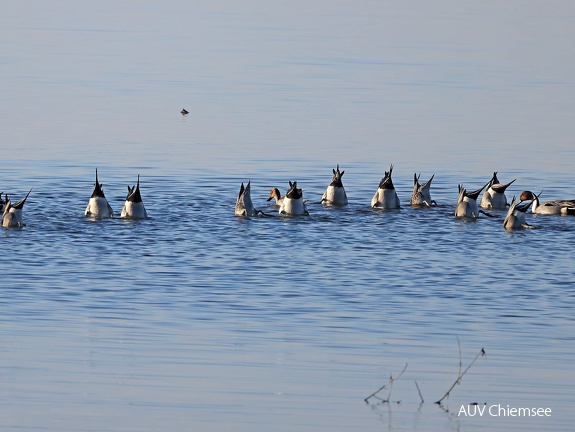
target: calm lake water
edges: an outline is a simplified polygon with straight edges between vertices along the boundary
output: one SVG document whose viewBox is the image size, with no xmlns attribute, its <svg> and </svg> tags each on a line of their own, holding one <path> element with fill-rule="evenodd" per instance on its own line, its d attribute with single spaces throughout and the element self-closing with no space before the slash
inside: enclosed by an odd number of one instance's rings
<svg viewBox="0 0 575 432">
<path fill-rule="evenodd" d="M 25 228 L 0 231 L 2 249 L 0 299 L 0 430 L 60 431 L 284 431 L 571 430 L 575 400 L 575 273 L 572 252 L 575 217 L 526 216 L 535 229 L 507 233 L 502 226 L 504 211 L 469 222 L 453 218 L 458 182 L 477 189 L 497 170 L 502 181 L 517 179 L 507 192 L 508 199 L 526 189 L 542 193 L 542 199 L 575 198 L 573 136 L 575 8 L 567 1 L 553 7 L 498 2 L 467 5 L 452 1 L 438 3 L 264 2 L 250 0 L 241 5 L 230 2 L 124 2 L 118 5 L 61 1 L 58 8 L 36 1 L 9 5 L 1 15 L 0 189 L 18 200 L 34 187 L 24 210 Z M 119 214 L 128 188 L 140 173 L 142 196 L 151 218 L 143 221 L 91 220 L 82 216 L 92 190 L 96 166 L 110 204 Z M 308 202 L 309 217 L 283 218 L 266 200 L 271 186 L 286 191 L 288 180 L 297 180 Z M 368 206 L 382 175 L 394 163 L 393 179 L 404 208 L 398 211 L 376 212 Z M 474 403 L 484 406 L 550 408 L 551 417 L 463 416 L 460 409 Z M 317 204 L 338 162 L 351 204 L 339 210 Z M 432 192 L 438 207 L 417 210 L 408 206 L 415 171 L 425 180 L 435 173 Z M 232 214 L 241 182 L 252 181 L 252 200 L 271 217 L 239 218 Z M 393 386 L 389 403 L 363 400 L 407 366 Z M 487 354 L 477 360 L 441 406 L 434 404 L 456 380 L 460 363 L 466 368 L 483 347 Z"/>
</svg>

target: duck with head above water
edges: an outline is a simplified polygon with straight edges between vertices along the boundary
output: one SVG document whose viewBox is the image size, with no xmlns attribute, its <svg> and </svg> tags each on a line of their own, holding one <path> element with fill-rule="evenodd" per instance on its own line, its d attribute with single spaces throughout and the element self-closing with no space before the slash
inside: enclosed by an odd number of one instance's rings
<svg viewBox="0 0 575 432">
<path fill-rule="evenodd" d="M 393 184 L 391 176 L 392 175 L 393 165 L 391 165 L 389 171 L 390 172 L 386 171 L 384 176 L 380 182 L 377 190 L 371 201 L 371 208 L 390 209 L 400 209 L 400 202 Z"/>
<path fill-rule="evenodd" d="M 280 192 L 279 189 L 274 187 L 270 189 L 270 192 L 269 197 L 267 200 L 268 202 L 274 199 L 275 199 L 275 205 L 280 206 L 282 205 L 284 198 L 285 197 L 282 197 Z"/>
<path fill-rule="evenodd" d="M 339 171 L 339 164 L 336 169 L 332 169 L 333 173 L 332 181 L 327 188 L 322 197 L 321 203 L 326 205 L 339 206 L 343 206 L 348 204 L 348 200 L 345 189 L 342 182 L 342 177 L 345 171 Z"/>
<path fill-rule="evenodd" d="M 106 218 L 113 217 L 114 213 L 105 196 L 102 185 L 98 180 L 98 172 L 96 168 L 96 180 L 94 184 L 94 188 L 88 204 L 85 211 L 85 216 L 95 218 Z"/>
<path fill-rule="evenodd" d="M 539 198 L 541 194 L 537 195 L 530 191 L 523 191 L 520 196 L 520 201 L 532 201 L 531 209 L 533 213 L 537 214 L 560 215 L 575 215 L 575 200 L 556 200 L 540 203 Z"/>
<path fill-rule="evenodd" d="M 290 187 L 287 192 L 283 200 L 279 210 L 279 215 L 288 215 L 292 216 L 303 215 L 309 215 L 303 199 L 303 193 L 302 189 L 297 187 L 297 181 L 291 182 L 289 182 Z"/>
<path fill-rule="evenodd" d="M 506 209 L 508 204 L 505 194 L 506 189 L 513 183 L 515 182 L 515 179 L 510 182 L 506 184 L 500 183 L 497 177 L 497 172 L 494 172 L 492 178 L 487 185 L 487 189 L 483 195 L 480 204 L 481 208 L 498 210 L 502 210 Z"/>
</svg>

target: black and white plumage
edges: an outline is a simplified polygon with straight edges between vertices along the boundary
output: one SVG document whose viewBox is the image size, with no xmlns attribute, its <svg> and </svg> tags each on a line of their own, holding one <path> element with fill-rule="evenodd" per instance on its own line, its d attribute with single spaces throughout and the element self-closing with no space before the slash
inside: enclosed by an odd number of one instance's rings
<svg viewBox="0 0 575 432">
<path fill-rule="evenodd" d="M 141 197 L 140 188 L 140 176 L 138 175 L 137 181 L 136 185 L 132 187 L 128 186 L 128 193 L 124 204 L 121 213 L 121 218 L 142 219 L 146 219 L 148 215 Z"/>
<path fill-rule="evenodd" d="M 503 223 L 504 228 L 508 230 L 513 230 L 525 228 L 531 228 L 531 225 L 528 225 L 525 220 L 526 212 L 531 204 L 531 202 L 524 203 L 521 201 L 516 201 L 516 197 L 514 196 L 511 203 L 509 208 L 505 219 Z"/>
<path fill-rule="evenodd" d="M 98 172 L 96 168 L 96 180 L 94 184 L 94 188 L 88 204 L 85 211 L 85 216 L 95 218 L 106 218 L 113 217 L 114 213 L 105 196 L 102 184 L 98 180 Z"/>
<path fill-rule="evenodd" d="M 428 181 L 422 184 L 419 183 L 419 177 L 415 172 L 414 177 L 414 186 L 412 194 L 410 201 L 410 204 L 415 207 L 431 207 L 431 205 L 438 205 L 435 201 L 431 199 L 430 189 L 432 181 L 434 178 L 434 173 Z"/>
<path fill-rule="evenodd" d="M 303 198 L 303 190 L 297 187 L 297 181 L 291 182 L 289 182 L 290 187 L 287 192 L 280 206 L 279 213 L 281 215 L 288 215 L 292 216 L 305 215 L 309 215 L 305 204 Z"/>
<path fill-rule="evenodd" d="M 395 189 L 393 183 L 391 176 L 392 175 L 393 165 L 391 165 L 389 171 L 390 172 L 386 171 L 384 176 L 380 182 L 377 190 L 371 201 L 371 207 L 375 208 L 388 209 L 400 209 L 400 202 Z"/>
<path fill-rule="evenodd" d="M 507 208 L 508 204 L 505 192 L 508 187 L 515 182 L 515 179 L 508 183 L 504 184 L 500 183 L 497 177 L 497 172 L 494 172 L 492 178 L 487 185 L 487 189 L 483 195 L 480 203 L 480 207 L 486 209 L 503 210 Z"/>
<path fill-rule="evenodd" d="M 459 194 L 458 199 L 456 204 L 455 215 L 456 217 L 477 218 L 479 215 L 479 210 L 477 202 L 479 195 L 487 185 L 487 184 L 483 186 L 479 189 L 472 192 L 468 192 L 461 183 L 459 186 L 458 184 Z"/>
<path fill-rule="evenodd" d="M 345 189 L 342 182 L 342 177 L 345 171 L 339 171 L 339 164 L 336 169 L 332 169 L 333 173 L 332 181 L 328 186 L 322 197 L 321 202 L 323 204 L 335 206 L 343 206 L 348 204 L 348 200 Z"/>
</svg>

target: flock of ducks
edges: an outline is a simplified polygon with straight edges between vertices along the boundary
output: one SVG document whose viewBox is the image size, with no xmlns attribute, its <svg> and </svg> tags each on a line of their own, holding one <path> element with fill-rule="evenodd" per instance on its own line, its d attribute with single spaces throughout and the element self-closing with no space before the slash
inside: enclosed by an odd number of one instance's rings
<svg viewBox="0 0 575 432">
<path fill-rule="evenodd" d="M 540 203 L 539 196 L 530 191 L 523 191 L 517 201 L 515 196 L 509 204 L 505 195 L 506 190 L 515 180 L 504 184 L 500 182 L 495 171 L 492 177 L 482 188 L 469 192 L 462 184 L 458 185 L 459 193 L 454 215 L 459 218 L 477 219 L 480 213 L 488 214 L 479 209 L 508 210 L 503 225 L 507 229 L 531 228 L 524 219 L 529 207 L 534 214 L 560 215 L 575 215 L 575 200 L 557 200 Z M 303 195 L 303 190 L 297 186 L 297 181 L 290 182 L 286 195 L 282 196 L 278 188 L 271 188 L 268 201 L 275 200 L 275 204 L 279 207 L 279 214 L 287 216 L 300 216 L 309 215 Z M 371 201 L 371 207 L 375 209 L 400 209 L 400 202 L 392 180 L 393 164 L 385 173 Z M 97 219 L 114 217 L 114 212 L 107 200 L 96 169 L 96 178 L 93 191 L 83 215 Z M 341 179 L 346 171 L 340 171 L 338 164 L 333 170 L 333 176 L 322 197 L 320 204 L 339 207 L 348 205 L 348 198 Z M 6 228 L 20 228 L 24 226 L 22 212 L 25 203 L 32 190 L 32 188 L 23 199 L 14 204 L 6 193 L 4 201 L 0 195 L 0 213 L 2 213 L 2 226 Z M 129 189 L 119 218 L 144 219 L 148 217 L 140 192 L 140 179 L 139 174 L 136 185 L 128 188 Z M 410 203 L 413 207 L 431 207 L 438 204 L 431 198 L 430 190 L 434 175 L 423 184 L 418 183 L 420 176 L 414 173 L 414 185 Z M 248 216 L 268 215 L 254 207 L 251 197 L 251 184 L 248 180 L 247 186 L 241 185 L 235 207 L 234 214 L 238 216 Z M 478 204 L 478 197 L 485 188 L 482 197 Z"/>
<path fill-rule="evenodd" d="M 540 203 L 539 196 L 529 191 L 523 191 L 518 201 L 514 196 L 510 205 L 505 194 L 506 190 L 515 180 L 502 184 L 494 171 L 492 178 L 483 186 L 475 191 L 467 191 L 462 184 L 458 185 L 459 193 L 454 215 L 459 218 L 466 218 L 475 219 L 482 213 L 490 215 L 479 209 L 508 210 L 502 226 L 510 230 L 532 227 L 524 221 L 528 209 L 537 214 L 575 215 L 575 200 L 559 200 Z M 268 201 L 274 200 L 279 209 L 279 215 L 294 216 L 310 215 L 304 202 L 302 189 L 297 187 L 297 182 L 289 182 L 289 191 L 282 197 L 278 188 L 271 188 Z M 393 164 L 389 170 L 385 172 L 371 201 L 371 207 L 377 209 L 397 209 L 401 207 L 392 179 Z M 335 206 L 344 206 L 348 204 L 348 199 L 342 181 L 342 177 L 345 171 L 340 172 L 339 165 L 333 170 L 333 177 L 322 197 L 320 204 Z M 421 185 L 419 181 L 420 177 L 415 173 L 414 178 L 414 185 L 410 203 L 413 207 L 430 207 L 438 204 L 431 197 L 430 188 L 435 175 Z M 254 207 L 251 198 L 250 181 L 245 187 L 242 182 L 237 200 L 234 213 L 238 216 L 256 216 L 264 213 Z M 478 204 L 478 197 L 485 188 L 481 200 Z"/>
</svg>

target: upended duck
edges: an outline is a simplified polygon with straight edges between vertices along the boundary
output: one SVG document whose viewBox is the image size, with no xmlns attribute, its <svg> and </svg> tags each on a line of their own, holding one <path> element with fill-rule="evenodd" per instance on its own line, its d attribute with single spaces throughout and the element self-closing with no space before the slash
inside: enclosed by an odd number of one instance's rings
<svg viewBox="0 0 575 432">
<path fill-rule="evenodd" d="M 259 214 L 263 214 L 263 212 L 254 208 L 251 198 L 251 181 L 248 181 L 247 186 L 244 187 L 244 183 L 242 182 L 236 203 L 234 213 L 237 216 L 255 216 Z"/>
<path fill-rule="evenodd" d="M 279 214 L 282 215 L 298 216 L 299 215 L 309 215 L 305 204 L 303 198 L 303 193 L 302 189 L 297 187 L 297 181 L 291 182 L 289 182 L 290 187 L 286 193 L 279 210 Z"/>
<path fill-rule="evenodd" d="M 504 228 L 508 230 L 513 230 L 525 228 L 531 228 L 532 226 L 526 223 L 525 219 L 526 215 L 526 212 L 531 204 L 531 202 L 523 203 L 520 201 L 516 201 L 516 197 L 514 196 L 511 203 L 509 208 L 505 219 L 503 223 Z"/>
<path fill-rule="evenodd" d="M 146 219 L 148 215 L 141 197 L 140 186 L 140 176 L 138 175 L 137 181 L 136 185 L 132 187 L 128 186 L 128 193 L 120 215 L 121 218 L 140 219 Z"/>
<path fill-rule="evenodd" d="M 477 201 L 479 195 L 487 185 L 487 184 L 483 186 L 479 189 L 472 192 L 468 192 L 463 186 L 462 183 L 458 185 L 459 194 L 458 199 L 456 204 L 455 215 L 457 217 L 463 217 L 475 219 L 479 216 L 479 210 L 478 206 Z"/>
<path fill-rule="evenodd" d="M 386 171 L 384 176 L 380 182 L 377 190 L 371 201 L 371 208 L 390 209 L 400 209 L 400 202 L 393 184 L 391 176 L 392 175 L 393 165 L 391 165 L 389 171 L 390 172 Z"/>
<path fill-rule="evenodd" d="M 21 228 L 25 225 L 23 222 L 22 211 L 25 203 L 32 190 L 31 188 L 26 196 L 15 204 L 13 204 L 7 194 L 5 200 L 2 218 L 2 226 L 6 228 Z"/>
<path fill-rule="evenodd" d="M 344 175 L 345 171 L 340 172 L 338 164 L 336 169 L 332 169 L 333 175 L 331 182 L 328 186 L 322 197 L 321 202 L 322 204 L 336 206 L 344 206 L 348 204 L 348 200 L 345 189 L 342 182 L 342 176 Z"/>
<path fill-rule="evenodd" d="M 430 191 L 431 183 L 434 177 L 434 173 L 428 181 L 421 185 L 419 182 L 420 175 L 419 177 L 416 172 L 414 175 L 414 186 L 412 194 L 410 201 L 410 204 L 415 207 L 431 207 L 431 205 L 438 205 L 435 201 L 431 199 Z"/>
<path fill-rule="evenodd" d="M 531 209 L 532 213 L 538 214 L 557 215 L 575 215 L 575 200 L 554 200 L 540 203 L 539 198 L 542 192 L 538 195 L 536 195 L 530 191 L 523 191 L 520 196 L 520 201 L 532 201 Z"/>
<path fill-rule="evenodd" d="M 515 179 L 508 183 L 504 184 L 500 183 L 497 177 L 497 172 L 494 172 L 492 178 L 487 185 L 487 189 L 483 195 L 480 203 L 480 207 L 486 209 L 501 210 L 505 210 L 508 205 L 507 199 L 505 195 L 505 192 L 508 187 L 515 182 Z"/>
<path fill-rule="evenodd" d="M 88 204 L 85 211 L 85 216 L 95 218 L 106 218 L 113 217 L 114 213 L 105 196 L 102 185 L 98 180 L 98 172 L 96 168 L 96 180 L 94 184 L 94 188 Z"/>
</svg>

